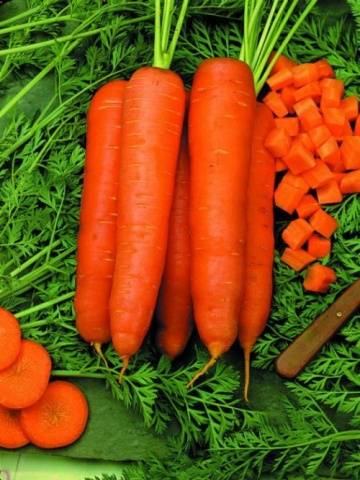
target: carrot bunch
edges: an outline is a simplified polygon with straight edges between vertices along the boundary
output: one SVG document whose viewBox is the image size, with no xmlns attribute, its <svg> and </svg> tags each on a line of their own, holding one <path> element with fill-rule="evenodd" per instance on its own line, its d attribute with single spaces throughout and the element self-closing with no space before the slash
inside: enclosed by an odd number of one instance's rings
<svg viewBox="0 0 360 480">
<path fill-rule="evenodd" d="M 264 103 L 271 109 L 275 116 L 275 126 L 268 135 L 265 141 L 266 147 L 276 160 L 276 170 L 281 176 L 274 195 L 276 206 L 288 213 L 297 215 L 282 232 L 282 238 L 287 246 L 282 255 L 282 261 L 298 272 L 315 261 L 331 255 L 331 237 L 338 227 L 338 223 L 322 206 L 339 203 L 345 194 L 360 192 L 360 120 L 358 99 L 354 96 L 344 97 L 345 90 L 343 81 L 335 78 L 333 70 L 326 59 L 298 65 L 282 55 L 275 65 L 267 83 L 271 90 L 264 98 Z M 309 268 L 304 281 L 305 290 L 322 293 L 327 291 L 329 287 L 337 278 L 333 270 L 320 264 L 315 264 Z"/>
<path fill-rule="evenodd" d="M 35 341 L 21 339 L 20 326 L 15 316 L 3 309 L 0 310 L 0 447 L 7 448 L 19 448 L 30 443 L 42 448 L 56 448 L 69 445 L 77 440 L 85 430 L 88 417 L 88 406 L 85 396 L 79 388 L 69 382 L 61 381 L 50 381 L 51 369 L 51 359 L 46 349 Z"/>
</svg>

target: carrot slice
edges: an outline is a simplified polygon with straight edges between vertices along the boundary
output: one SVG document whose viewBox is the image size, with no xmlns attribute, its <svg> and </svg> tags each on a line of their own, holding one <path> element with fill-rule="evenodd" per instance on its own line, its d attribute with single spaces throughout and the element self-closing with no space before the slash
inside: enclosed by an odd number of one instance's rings
<svg viewBox="0 0 360 480">
<path fill-rule="evenodd" d="M 275 128 L 270 131 L 265 140 L 264 145 L 274 157 L 283 157 L 289 152 L 291 144 L 291 138 L 288 134 L 284 129 Z"/>
<path fill-rule="evenodd" d="M 8 449 L 13 449 L 22 447 L 28 444 L 29 440 L 22 428 L 20 422 L 20 410 L 11 410 L 5 407 L 0 406 L 0 447 Z"/>
<path fill-rule="evenodd" d="M 300 127 L 298 118 L 294 117 L 290 117 L 288 118 L 279 118 L 275 119 L 275 124 L 278 129 L 283 129 L 290 137 L 294 137 L 298 135 L 299 133 Z"/>
<path fill-rule="evenodd" d="M 329 129 L 326 125 L 320 125 L 308 131 L 308 133 L 310 138 L 312 142 L 315 146 L 315 148 L 319 148 L 322 145 L 331 137 L 331 133 Z"/>
<path fill-rule="evenodd" d="M 316 149 L 316 148 L 310 137 L 308 133 L 304 132 L 301 132 L 297 137 L 303 144 L 307 150 L 308 150 L 312 153 L 315 153 Z"/>
<path fill-rule="evenodd" d="M 345 194 L 354 193 L 360 193 L 360 170 L 356 170 L 351 172 L 344 175 L 343 177 L 340 181 L 340 188 L 341 192 Z"/>
<path fill-rule="evenodd" d="M 332 268 L 319 264 L 315 264 L 310 266 L 308 270 L 305 278 L 303 284 L 305 290 L 317 293 L 323 293 L 327 292 L 331 284 L 336 281 L 336 276 L 335 272 Z"/>
<path fill-rule="evenodd" d="M 360 136 L 354 136 L 352 137 L 348 136 L 343 139 L 342 144 L 340 148 L 341 153 L 341 157 L 347 170 L 354 170 L 360 168 Z"/>
<path fill-rule="evenodd" d="M 276 159 L 275 162 L 275 171 L 278 172 L 284 171 L 287 170 L 287 165 L 280 159 Z"/>
<path fill-rule="evenodd" d="M 327 59 L 322 59 L 314 63 L 317 67 L 320 79 L 328 77 L 334 77 L 335 75 L 333 70 Z"/>
<path fill-rule="evenodd" d="M 272 75 L 267 79 L 267 83 L 271 89 L 272 90 L 278 90 L 284 88 L 284 87 L 292 85 L 293 81 L 293 75 L 291 70 L 286 68 L 284 68 Z"/>
<path fill-rule="evenodd" d="M 327 183 L 334 178 L 333 174 L 327 165 L 319 159 L 314 167 L 302 173 L 302 177 L 307 184 L 308 184 L 310 188 L 317 188 Z"/>
<path fill-rule="evenodd" d="M 296 209 L 297 213 L 300 218 L 307 218 L 320 208 L 320 206 L 316 199 L 310 194 L 308 194 L 304 196 Z"/>
<path fill-rule="evenodd" d="M 284 69 L 290 69 L 296 65 L 296 63 L 287 57 L 285 55 L 281 54 L 278 59 L 275 63 L 271 71 L 271 75 L 272 75 Z M 275 54 L 275 52 L 272 52 L 269 58 L 270 62 L 271 61 Z"/>
<path fill-rule="evenodd" d="M 50 378 L 51 366 L 51 359 L 46 349 L 41 345 L 29 340 L 22 340 L 20 352 L 15 362 L 9 368 L 0 371 L 0 404 L 8 408 L 19 409 L 27 407 L 38 401 L 45 391 Z"/>
<path fill-rule="evenodd" d="M 322 90 L 319 81 L 315 81 L 310 83 L 309 83 L 300 88 L 296 90 L 294 94 L 296 102 L 303 100 L 307 98 L 312 98 L 316 102 L 320 101 L 321 96 L 322 94 Z"/>
<path fill-rule="evenodd" d="M 281 98 L 286 106 L 289 112 L 293 113 L 294 111 L 293 107 L 296 102 L 295 97 L 295 93 L 296 89 L 294 87 L 290 86 L 289 87 L 285 87 L 280 93 Z"/>
<path fill-rule="evenodd" d="M 298 88 L 315 81 L 319 79 L 319 71 L 318 67 L 314 64 L 310 63 L 306 63 L 294 66 L 292 69 L 294 85 L 297 89 Z"/>
<path fill-rule="evenodd" d="M 85 430 L 88 418 L 88 406 L 86 398 L 81 390 L 76 386 L 69 382 L 63 381 L 55 381 L 49 384 L 44 394 L 38 402 L 22 411 L 20 417 L 21 425 L 24 430 L 33 444 L 41 448 L 57 448 L 67 446 L 78 440 Z"/>
<path fill-rule="evenodd" d="M 309 222 L 313 229 L 325 237 L 330 238 L 337 228 L 338 224 L 335 218 L 330 215 L 320 208 L 311 216 Z"/>
<path fill-rule="evenodd" d="M 289 113 L 287 108 L 280 95 L 276 92 L 271 91 L 265 96 L 263 101 L 277 117 L 281 118 L 286 116 Z"/>
<path fill-rule="evenodd" d="M 289 153 L 283 157 L 283 160 L 289 168 L 291 172 L 295 175 L 299 174 L 315 166 L 316 163 L 314 157 L 310 151 L 306 149 L 306 148 L 300 140 L 295 139 L 292 144 L 290 148 Z"/>
<path fill-rule="evenodd" d="M 316 259 L 306 251 L 301 249 L 294 250 L 290 248 L 285 248 L 285 249 L 281 257 L 281 260 L 290 267 L 296 271 L 300 271 Z"/>
<path fill-rule="evenodd" d="M 318 200 L 320 204 L 329 204 L 338 203 L 342 201 L 343 197 L 337 181 L 333 179 L 328 182 L 320 187 L 317 188 L 317 194 Z"/>
<path fill-rule="evenodd" d="M 283 230 L 282 234 L 282 238 L 284 241 L 290 248 L 295 250 L 301 248 L 311 236 L 313 232 L 313 229 L 306 220 L 301 218 L 293 220 L 289 223 L 287 227 Z"/>
<path fill-rule="evenodd" d="M 329 78 L 326 78 L 321 81 L 322 95 L 320 105 L 321 110 L 325 109 L 323 108 L 336 107 L 334 108 L 340 107 L 341 100 L 344 93 L 344 84 L 341 80 Z"/>
<path fill-rule="evenodd" d="M 341 137 L 345 133 L 347 121 L 344 110 L 340 108 L 328 107 L 323 108 L 323 116 L 325 125 L 329 128 L 330 132 L 336 137 Z"/>
<path fill-rule="evenodd" d="M 19 324 L 15 316 L 6 310 L 0 307 L 0 370 L 7 368 L 14 362 L 19 354 L 21 345 L 21 333 Z"/>
<path fill-rule="evenodd" d="M 340 104 L 340 107 L 344 110 L 346 118 L 351 121 L 356 120 L 359 114 L 359 104 L 358 100 L 356 96 L 350 96 L 343 99 Z"/>
<path fill-rule="evenodd" d="M 337 143 L 337 142 L 333 136 L 332 135 L 329 139 L 324 142 L 321 146 L 317 148 L 317 153 L 322 160 L 328 164 L 331 165 L 335 164 L 336 162 L 340 160 L 341 156 L 339 147 Z"/>
<path fill-rule="evenodd" d="M 290 214 L 294 212 L 303 197 L 307 192 L 309 188 L 305 182 L 301 178 L 297 178 L 289 172 L 282 178 L 282 179 L 277 188 L 274 195 L 275 201 L 275 205 Z"/>
<path fill-rule="evenodd" d="M 331 250 L 331 240 L 320 236 L 316 234 L 312 234 L 308 241 L 308 253 L 314 257 L 318 258 L 322 258 L 327 256 L 330 254 Z"/>
</svg>

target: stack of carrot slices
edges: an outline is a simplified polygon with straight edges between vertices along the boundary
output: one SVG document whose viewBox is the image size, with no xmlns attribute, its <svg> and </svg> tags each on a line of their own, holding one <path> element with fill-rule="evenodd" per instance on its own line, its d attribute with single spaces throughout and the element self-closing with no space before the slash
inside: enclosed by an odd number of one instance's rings
<svg viewBox="0 0 360 480">
<path fill-rule="evenodd" d="M 0 447 L 12 449 L 22 447 L 30 443 L 42 448 L 57 448 L 71 444 L 81 436 L 86 427 L 88 416 L 88 405 L 85 397 L 79 388 L 69 382 L 61 381 L 54 381 L 49 383 L 51 371 L 51 359 L 46 349 L 36 342 L 29 340 L 22 340 L 20 326 L 16 318 L 8 311 L 0 308 Z"/>
<path fill-rule="evenodd" d="M 276 126 L 267 136 L 265 144 L 267 148 L 275 158 L 277 172 L 281 172 L 281 178 L 274 194 L 276 206 L 290 214 L 296 213 L 298 218 L 292 220 L 282 233 L 282 237 L 287 246 L 281 257 L 282 261 L 298 272 L 318 259 L 328 256 L 331 251 L 331 237 L 338 226 L 337 221 L 323 209 L 323 205 L 341 203 L 344 194 L 360 193 L 360 120 L 358 99 L 354 96 L 344 97 L 344 82 L 335 78 L 332 66 L 325 60 L 298 65 L 282 55 L 276 64 L 267 82 L 271 90 L 264 98 L 264 102 L 274 113 Z M 322 293 L 327 291 L 329 287 L 336 279 L 336 274 L 332 269 L 318 263 L 309 267 L 304 283 L 304 288 L 309 291 Z"/>
</svg>

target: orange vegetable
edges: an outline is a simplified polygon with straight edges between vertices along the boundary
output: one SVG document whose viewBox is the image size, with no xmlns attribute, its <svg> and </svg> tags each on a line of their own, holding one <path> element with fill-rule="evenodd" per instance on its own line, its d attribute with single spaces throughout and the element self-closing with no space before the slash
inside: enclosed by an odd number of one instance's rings
<svg viewBox="0 0 360 480">
<path fill-rule="evenodd" d="M 302 218 L 300 218 L 291 221 L 288 225 L 282 232 L 282 238 L 284 241 L 291 249 L 296 250 L 302 247 L 310 237 L 314 231 L 307 221 Z"/>
<path fill-rule="evenodd" d="M 319 264 L 315 264 L 310 266 L 305 277 L 303 285 L 305 290 L 317 293 L 323 293 L 327 292 L 331 284 L 336 281 L 336 276 L 335 272 L 332 268 Z"/>
<path fill-rule="evenodd" d="M 292 85 L 293 81 L 293 75 L 291 70 L 286 68 L 284 68 L 272 75 L 267 79 L 267 83 L 271 89 L 272 90 L 278 90 L 284 88 L 284 87 Z"/>
<path fill-rule="evenodd" d="M 354 130 L 354 135 L 356 136 L 360 136 L 360 115 L 359 115 L 356 120 Z"/>
<path fill-rule="evenodd" d="M 297 213 L 300 218 L 307 218 L 320 208 L 320 206 L 316 199 L 310 194 L 308 194 L 304 196 L 296 209 Z"/>
<path fill-rule="evenodd" d="M 14 363 L 20 352 L 21 344 L 21 333 L 18 321 L 10 312 L 0 307 L 0 370 L 6 369 Z"/>
<path fill-rule="evenodd" d="M 341 192 L 345 194 L 352 193 L 360 193 L 360 170 L 356 170 L 351 172 L 344 175 L 340 182 L 340 186 Z"/>
<path fill-rule="evenodd" d="M 348 136 L 343 139 L 342 144 L 340 148 L 341 153 L 341 157 L 344 163 L 346 170 L 351 170 L 360 169 L 360 136 Z"/>
<path fill-rule="evenodd" d="M 315 146 L 315 148 L 319 148 L 322 145 L 331 137 L 331 133 L 329 129 L 326 125 L 321 125 L 309 130 L 308 134 L 312 142 Z"/>
<path fill-rule="evenodd" d="M 317 188 L 317 194 L 318 200 L 320 204 L 329 204 L 341 202 L 343 199 L 343 197 L 339 187 L 338 183 L 334 178 L 320 187 Z"/>
<path fill-rule="evenodd" d="M 350 96 L 345 98 L 341 101 L 340 107 L 344 110 L 346 118 L 351 121 L 356 120 L 359 114 L 359 103 L 357 97 L 354 96 Z"/>
<path fill-rule="evenodd" d="M 303 64 L 294 66 L 292 69 L 294 85 L 297 89 L 298 88 L 315 81 L 319 79 L 319 72 L 318 68 L 315 64 L 309 63 L 305 63 Z"/>
<path fill-rule="evenodd" d="M 80 389 L 76 386 L 69 382 L 63 381 L 54 381 L 49 384 L 44 394 L 37 403 L 21 411 L 20 418 L 21 425 L 32 444 L 38 447 L 48 449 L 68 446 L 80 438 L 86 427 L 88 416 L 88 406 L 86 398 Z"/>
<path fill-rule="evenodd" d="M 287 165 L 280 159 L 276 159 L 275 162 L 275 170 L 276 172 L 280 172 L 286 170 L 287 170 Z"/>
<path fill-rule="evenodd" d="M 300 177 L 296 177 L 289 172 L 282 178 L 274 193 L 275 200 L 275 204 L 280 208 L 290 214 L 292 214 L 295 210 L 301 201 L 303 197 L 309 189 L 308 185 Z"/>
<path fill-rule="evenodd" d="M 298 102 L 307 98 L 311 98 L 315 100 L 317 102 L 320 100 L 322 92 L 320 85 L 320 82 L 316 81 L 309 83 L 300 88 L 296 90 L 294 94 L 296 102 Z"/>
<path fill-rule="evenodd" d="M 311 107 L 306 110 L 299 116 L 301 125 L 303 129 L 307 132 L 312 129 L 318 126 L 323 124 L 323 118 L 318 108 Z"/>
<path fill-rule="evenodd" d="M 336 137 L 340 137 L 344 134 L 346 127 L 347 122 L 344 110 L 340 108 L 327 107 L 323 109 L 323 116 L 325 125 L 329 128 L 330 132 Z"/>
<path fill-rule="evenodd" d="M 334 77 L 335 75 L 333 70 L 327 59 L 322 59 L 314 63 L 317 67 L 320 79 L 328 77 Z"/>
<path fill-rule="evenodd" d="M 283 157 L 289 152 L 291 144 L 291 138 L 287 132 L 283 129 L 273 128 L 266 137 L 264 145 L 268 150 L 274 157 Z"/>
<path fill-rule="evenodd" d="M 322 160 L 328 164 L 331 165 L 335 164 L 340 158 L 341 156 L 339 147 L 334 137 L 330 137 L 329 139 L 324 142 L 321 146 L 317 148 L 317 153 Z"/>
<path fill-rule="evenodd" d="M 295 175 L 299 174 L 315 166 L 316 162 L 311 152 L 310 153 L 299 139 L 295 139 L 291 145 L 289 153 L 283 157 L 283 160 L 289 168 L 291 172 Z"/>
<path fill-rule="evenodd" d="M 284 102 L 281 97 L 277 92 L 271 91 L 264 97 L 263 101 L 277 117 L 281 118 L 286 116 L 289 113 L 287 108 Z"/>
<path fill-rule="evenodd" d="M 316 234 L 311 235 L 311 236 L 308 241 L 308 253 L 314 257 L 317 258 L 321 258 L 325 257 L 329 255 L 331 251 L 331 240 L 327 238 L 322 237 Z"/>
<path fill-rule="evenodd" d="M 0 406 L 0 448 L 13 449 L 23 447 L 29 443 L 29 440 L 22 428 L 20 422 L 20 410 L 11 410 L 5 407 Z"/>
<path fill-rule="evenodd" d="M 341 80 L 329 78 L 326 78 L 321 81 L 322 95 L 320 105 L 321 111 L 325 108 L 336 108 L 340 107 L 341 101 L 344 91 L 344 84 Z"/>
<path fill-rule="evenodd" d="M 278 129 L 283 129 L 290 137 L 294 137 L 298 135 L 300 127 L 298 118 L 294 117 L 290 117 L 286 118 L 276 118 L 275 120 L 275 124 Z"/>
<path fill-rule="evenodd" d="M 283 262 L 296 271 L 300 271 L 316 259 L 306 251 L 301 249 L 294 250 L 290 248 L 285 248 L 285 249 L 281 257 L 282 262 Z"/>
<path fill-rule="evenodd" d="M 310 98 L 306 98 L 306 99 L 299 101 L 294 104 L 294 109 L 298 117 L 300 117 L 308 110 L 314 109 L 318 110 L 318 108 L 314 100 Z"/>
<path fill-rule="evenodd" d="M 340 154 L 339 153 L 339 158 L 335 160 L 332 164 L 328 163 L 329 166 L 331 170 L 335 173 L 342 173 L 346 171 L 346 169 L 342 158 Z M 340 153 L 340 150 L 339 151 Z"/>
<path fill-rule="evenodd" d="M 309 222 L 313 229 L 325 237 L 330 238 L 337 228 L 338 224 L 335 218 L 330 215 L 320 208 L 311 216 Z"/>
<path fill-rule="evenodd" d="M 293 113 L 294 111 L 293 107 L 296 102 L 295 97 L 295 90 L 297 90 L 293 87 L 285 87 L 280 93 L 281 98 L 289 112 Z"/>
<path fill-rule="evenodd" d="M 327 165 L 319 159 L 314 167 L 302 173 L 302 177 L 309 186 L 311 188 L 317 188 L 329 182 L 333 178 L 333 174 Z"/>
<path fill-rule="evenodd" d="M 315 153 L 316 149 L 316 148 L 311 139 L 308 133 L 304 132 L 301 132 L 297 137 L 302 143 L 309 152 L 314 153 Z"/>
<path fill-rule="evenodd" d="M 8 368 L 0 371 L 0 405 L 13 409 L 19 409 L 27 407 L 38 401 L 45 391 L 49 381 L 51 369 L 51 360 L 49 355 L 45 348 L 38 344 L 29 340 L 22 340 L 20 352 L 15 362 Z"/>
<path fill-rule="evenodd" d="M 340 186 L 341 182 L 341 181 L 344 177 L 346 174 L 344 171 L 340 172 L 334 172 L 333 170 L 334 179 L 336 180 L 340 187 L 340 188 L 341 191 L 341 186 Z M 343 191 L 342 193 L 344 193 Z"/>
<path fill-rule="evenodd" d="M 271 75 L 275 74 L 280 71 L 284 69 L 291 69 L 294 65 L 295 67 L 296 63 L 287 57 L 285 55 L 281 54 L 278 59 L 275 63 L 271 71 Z M 269 56 L 269 61 L 271 61 L 275 54 L 275 52 L 274 52 Z"/>
</svg>

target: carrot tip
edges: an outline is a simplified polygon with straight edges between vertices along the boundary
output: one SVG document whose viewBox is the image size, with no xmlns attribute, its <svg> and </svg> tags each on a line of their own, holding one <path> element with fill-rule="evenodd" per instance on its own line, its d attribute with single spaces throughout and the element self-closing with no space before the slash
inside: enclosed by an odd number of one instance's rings
<svg viewBox="0 0 360 480">
<path fill-rule="evenodd" d="M 205 374 L 216 362 L 217 361 L 217 357 L 211 357 L 204 367 L 197 372 L 192 379 L 188 382 L 187 387 L 189 388 L 193 386 L 193 385 L 197 380 L 199 378 Z"/>
<path fill-rule="evenodd" d="M 244 350 L 245 371 L 245 379 L 243 395 L 244 395 L 244 400 L 249 403 L 248 393 L 249 395 L 250 377 L 250 361 L 251 347 L 245 347 Z"/>
<path fill-rule="evenodd" d="M 122 383 L 125 373 L 129 365 L 129 356 L 128 358 L 127 356 L 122 358 L 123 362 L 123 365 L 120 371 L 118 380 L 120 384 Z"/>
<path fill-rule="evenodd" d="M 100 358 L 104 363 L 107 368 L 109 367 L 108 364 L 107 360 L 104 355 L 102 351 L 102 344 L 98 342 L 93 342 L 92 345 L 95 351 L 99 356 Z"/>
</svg>

